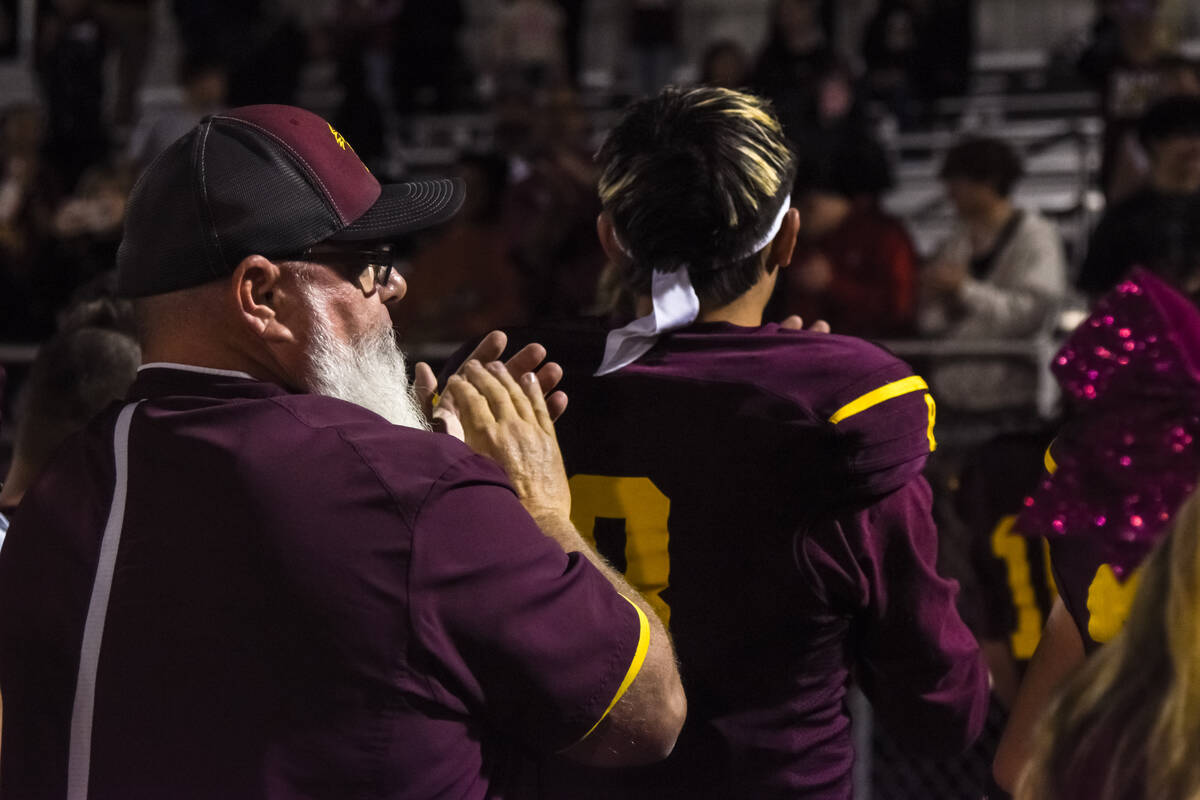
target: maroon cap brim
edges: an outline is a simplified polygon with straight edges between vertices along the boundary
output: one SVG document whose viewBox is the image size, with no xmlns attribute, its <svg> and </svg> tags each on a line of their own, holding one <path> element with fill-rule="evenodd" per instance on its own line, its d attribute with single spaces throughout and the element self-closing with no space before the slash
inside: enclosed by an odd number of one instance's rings
<svg viewBox="0 0 1200 800">
<path fill-rule="evenodd" d="M 377 201 L 361 216 L 350 225 L 329 238 L 336 241 L 360 241 L 383 240 L 401 236 L 444 222 L 456 214 L 465 200 L 465 185 L 461 179 L 449 178 L 384 185 Z"/>
</svg>

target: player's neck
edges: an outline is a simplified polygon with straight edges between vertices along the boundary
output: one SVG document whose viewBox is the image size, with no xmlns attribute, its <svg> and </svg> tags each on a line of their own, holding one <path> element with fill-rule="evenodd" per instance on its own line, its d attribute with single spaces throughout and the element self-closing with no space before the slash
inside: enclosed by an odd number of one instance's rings
<svg viewBox="0 0 1200 800">
<path fill-rule="evenodd" d="M 698 319 L 701 322 L 721 322 L 743 327 L 757 327 L 762 325 L 763 313 L 766 304 L 750 297 L 748 293 L 729 304 L 718 308 L 706 309 L 702 306 Z"/>
<path fill-rule="evenodd" d="M 698 320 L 702 322 L 722 322 L 743 327 L 757 327 L 762 325 L 764 311 L 774 290 L 779 271 L 777 267 L 767 272 L 763 272 L 758 280 L 751 288 L 728 304 L 712 307 L 702 302 Z"/>
</svg>

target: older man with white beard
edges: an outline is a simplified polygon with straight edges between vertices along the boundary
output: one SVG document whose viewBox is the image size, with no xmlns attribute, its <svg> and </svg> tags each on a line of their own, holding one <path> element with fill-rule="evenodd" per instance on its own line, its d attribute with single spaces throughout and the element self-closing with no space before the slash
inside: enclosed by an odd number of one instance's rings
<svg viewBox="0 0 1200 800">
<path fill-rule="evenodd" d="M 24 501 L 0 557 L 0 691 L 5 701 L 0 796 L 27 798 L 408 798 L 517 796 L 537 779 L 526 756 L 558 751 L 593 766 L 646 763 L 670 753 L 686 709 L 669 639 L 647 603 L 585 545 L 569 520 L 569 494 L 545 397 L 554 372 L 530 373 L 544 352 L 528 351 L 507 364 L 470 362 L 450 386 L 481 454 L 429 428 L 407 381 L 388 312 L 407 290 L 382 244 L 452 216 L 462 199 L 458 183 L 442 180 L 380 187 L 341 136 L 322 119 L 295 107 L 254 105 L 207 118 L 148 167 L 132 194 L 118 264 L 118 291 L 135 299 L 144 363 L 127 399 L 102 414 L 60 452 Z"/>
</svg>

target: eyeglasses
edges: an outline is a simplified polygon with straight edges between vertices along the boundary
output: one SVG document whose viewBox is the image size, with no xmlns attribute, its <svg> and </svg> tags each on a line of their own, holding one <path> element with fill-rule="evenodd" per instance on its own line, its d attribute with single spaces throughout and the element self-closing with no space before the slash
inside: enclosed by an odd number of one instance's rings
<svg viewBox="0 0 1200 800">
<path fill-rule="evenodd" d="M 397 266 L 396 255 L 387 247 L 368 250 L 323 250 L 310 247 L 298 255 L 289 258 L 289 260 L 313 262 L 338 267 L 348 275 L 356 283 L 367 297 L 376 290 L 387 286 Z"/>
</svg>

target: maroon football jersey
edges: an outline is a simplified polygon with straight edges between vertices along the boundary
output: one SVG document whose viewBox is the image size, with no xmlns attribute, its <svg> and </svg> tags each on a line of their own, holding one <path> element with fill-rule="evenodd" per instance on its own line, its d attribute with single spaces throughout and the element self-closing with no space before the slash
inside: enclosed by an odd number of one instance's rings
<svg viewBox="0 0 1200 800">
<path fill-rule="evenodd" d="M 664 337 L 639 361 L 605 377 L 593 377 L 604 347 L 604 331 L 575 328 L 515 332 L 509 349 L 538 340 L 563 367 L 570 407 L 556 425 L 572 486 L 573 518 L 581 532 L 650 599 L 673 633 L 689 703 L 688 722 L 672 756 L 660 766 L 614 774 L 560 763 L 547 766 L 552 796 L 850 798 L 853 755 L 845 697 L 852 672 L 872 700 L 880 720 L 917 747 L 942 752 L 959 750 L 980 730 L 986 706 L 986 677 L 973 639 L 955 611 L 956 585 L 935 573 L 937 537 L 930 515 L 930 492 L 920 473 L 933 444 L 933 403 L 923 381 L 892 355 L 857 338 L 702 322 Z"/>
<path fill-rule="evenodd" d="M 1042 473 L 1043 454 L 1051 436 L 1046 432 L 1004 434 L 988 441 L 971 454 L 963 470 L 955 500 L 956 510 L 970 537 L 970 560 L 979 584 L 979 608 L 972 616 L 977 635 L 988 640 L 1007 640 L 1019 665 L 1027 664 L 1036 647 L 1057 590 L 1050 565 L 1049 546 L 1045 540 L 1026 538 L 1015 526 L 1017 516 L 1023 508 L 1023 500 L 1033 491 Z"/>
</svg>

